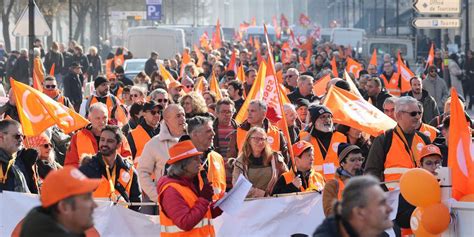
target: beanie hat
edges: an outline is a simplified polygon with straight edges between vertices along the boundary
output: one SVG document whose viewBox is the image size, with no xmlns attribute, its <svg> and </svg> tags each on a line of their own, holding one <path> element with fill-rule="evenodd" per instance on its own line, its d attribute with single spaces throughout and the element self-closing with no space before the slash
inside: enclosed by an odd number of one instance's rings
<svg viewBox="0 0 474 237">
<path fill-rule="evenodd" d="M 302 98 L 301 98 L 297 100 L 296 103 L 296 109 L 297 109 L 303 106 L 309 107 L 310 103 L 309 100 Z"/>
<path fill-rule="evenodd" d="M 98 88 L 101 84 L 109 82 L 108 81 L 105 77 L 101 76 L 98 76 L 94 81 L 94 88 Z"/>
<path fill-rule="evenodd" d="M 356 151 L 360 152 L 362 150 L 356 145 L 352 145 L 348 143 L 340 143 L 338 146 L 337 155 L 338 153 L 339 162 L 343 162 L 351 152 Z"/>
<path fill-rule="evenodd" d="M 312 122 L 316 121 L 322 114 L 328 113 L 332 115 L 332 113 L 326 106 L 320 105 L 311 105 L 308 109 L 310 116 Z"/>
<path fill-rule="evenodd" d="M 350 91 L 350 86 L 348 82 L 344 80 L 340 80 L 336 82 L 335 85 L 337 87 L 347 91 Z"/>
</svg>

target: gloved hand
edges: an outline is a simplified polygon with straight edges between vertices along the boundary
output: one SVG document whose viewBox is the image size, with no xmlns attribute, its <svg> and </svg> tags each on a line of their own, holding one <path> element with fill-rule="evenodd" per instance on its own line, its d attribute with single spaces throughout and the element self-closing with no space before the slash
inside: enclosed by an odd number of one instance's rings
<svg viewBox="0 0 474 237">
<path fill-rule="evenodd" d="M 209 201 L 212 201 L 212 197 L 214 193 L 213 188 L 211 184 L 212 183 L 206 183 L 208 184 L 204 184 L 202 189 L 200 193 L 200 197 L 202 197 Z"/>
</svg>

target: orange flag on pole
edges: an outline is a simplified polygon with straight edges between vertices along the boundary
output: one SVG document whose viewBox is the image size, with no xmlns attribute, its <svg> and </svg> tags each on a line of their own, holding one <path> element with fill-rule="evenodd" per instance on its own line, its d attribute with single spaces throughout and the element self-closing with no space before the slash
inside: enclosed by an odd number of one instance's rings
<svg viewBox="0 0 474 237">
<path fill-rule="evenodd" d="M 360 97 L 360 98 L 364 98 L 363 97 L 360 93 L 359 90 L 348 73 L 347 71 L 344 71 L 344 79 L 348 82 L 350 89 L 351 92 L 356 95 Z"/>
<path fill-rule="evenodd" d="M 430 48 L 426 62 L 425 70 L 430 66 L 433 64 L 434 60 L 434 44 L 432 43 Z"/>
<path fill-rule="evenodd" d="M 42 84 L 39 80 L 36 72 L 33 72 L 32 78 L 33 84 L 33 88 L 41 92 L 43 92 L 42 85 Z"/>
<path fill-rule="evenodd" d="M 373 65 L 377 66 L 377 53 L 375 48 L 374 47 L 373 51 L 369 64 L 369 65 Z"/>
<path fill-rule="evenodd" d="M 184 75 L 185 70 L 184 70 L 186 65 L 190 62 L 191 62 L 191 58 L 188 52 L 186 50 L 183 52 L 181 65 L 180 72 L 180 77 L 182 78 Z"/>
<path fill-rule="evenodd" d="M 35 136 L 39 135 L 48 128 L 54 125 L 56 125 L 66 133 L 70 133 L 74 131 L 82 128 L 88 125 L 90 122 L 71 109 L 55 101 L 46 95 L 31 87 L 16 81 L 10 78 L 10 82 L 16 102 L 19 117 L 21 122 L 24 135 L 29 136 Z"/>
<path fill-rule="evenodd" d="M 167 86 L 169 86 L 170 83 L 176 80 L 173 77 L 168 71 L 162 64 L 159 64 L 159 67 L 160 73 L 163 79 Z"/>
<path fill-rule="evenodd" d="M 219 84 L 215 75 L 215 73 L 212 73 L 212 75 L 209 85 L 210 83 L 209 87 L 210 91 L 214 92 L 216 95 L 217 102 L 223 98 L 221 91 L 219 87 Z"/>
<path fill-rule="evenodd" d="M 474 159 L 472 140 L 469 127 L 470 125 L 466 119 L 464 109 L 459 99 L 455 88 L 451 88 L 450 123 L 448 145 L 448 165 L 452 170 L 452 197 L 459 201 L 464 196 L 470 194 L 474 194 L 474 164 L 473 157 Z"/>
<path fill-rule="evenodd" d="M 332 86 L 327 94 L 323 104 L 329 108 L 333 114 L 334 122 L 340 124 L 346 125 L 367 133 L 373 136 L 377 136 L 387 130 L 396 126 L 396 122 L 374 106 L 362 98 L 352 93 L 337 87 Z"/>
<path fill-rule="evenodd" d="M 259 67 L 256 78 L 241 108 L 235 118 L 235 121 L 239 124 L 243 123 L 247 117 L 247 112 L 248 106 L 252 100 L 257 99 L 262 99 L 263 93 L 263 83 L 265 79 L 267 68 L 265 61 L 262 61 L 259 66 Z"/>
<path fill-rule="evenodd" d="M 313 86 L 313 92 L 316 96 L 321 97 L 325 95 L 327 91 L 326 92 L 327 85 L 331 79 L 331 78 L 330 74 L 328 74 L 326 75 L 315 82 Z"/>
<path fill-rule="evenodd" d="M 397 62 L 397 66 L 399 71 L 401 82 L 401 93 L 403 93 L 407 92 L 411 90 L 410 79 L 416 75 L 406 66 L 402 60 L 400 55 L 400 51 L 398 51 Z"/>
<path fill-rule="evenodd" d="M 50 69 L 49 75 L 54 76 L 55 70 L 55 64 L 54 62 Z"/>
<path fill-rule="evenodd" d="M 331 60 L 332 74 L 333 72 L 334 77 L 338 77 L 338 73 L 336 60 L 334 56 L 333 56 Z"/>
<path fill-rule="evenodd" d="M 211 44 L 213 48 L 214 49 L 218 49 L 222 47 L 222 43 L 221 32 L 221 26 L 218 18 L 214 34 L 212 39 Z"/>
<path fill-rule="evenodd" d="M 245 80 L 245 73 L 244 69 L 243 64 L 241 64 L 238 69 L 237 76 L 238 80 L 239 80 L 243 83 Z"/>
<path fill-rule="evenodd" d="M 233 50 L 231 57 L 227 66 L 226 71 L 234 71 L 237 75 L 238 70 L 236 62 L 236 52 L 237 51 Z"/>
<path fill-rule="evenodd" d="M 359 73 L 362 69 L 362 65 L 354 60 L 350 57 L 348 56 L 346 59 L 346 63 L 347 63 L 346 67 L 346 71 L 351 73 L 357 78 L 359 77 Z"/>
<path fill-rule="evenodd" d="M 198 76 L 197 81 L 194 87 L 194 91 L 198 92 L 199 94 L 203 94 L 206 90 L 205 91 L 205 86 L 203 80 L 205 80 L 205 78 L 203 77 L 199 77 Z"/>
<path fill-rule="evenodd" d="M 198 60 L 196 64 L 198 67 L 202 67 L 203 62 L 205 61 L 204 56 L 198 47 L 194 44 L 193 46 L 194 50 L 196 53 Z"/>
</svg>

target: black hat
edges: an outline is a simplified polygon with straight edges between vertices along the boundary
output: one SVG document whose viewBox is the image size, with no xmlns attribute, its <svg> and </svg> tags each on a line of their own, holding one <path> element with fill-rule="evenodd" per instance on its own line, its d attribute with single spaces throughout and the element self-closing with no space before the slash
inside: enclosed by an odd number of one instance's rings
<svg viewBox="0 0 474 237">
<path fill-rule="evenodd" d="M 98 76 L 94 81 L 94 88 L 97 88 L 104 83 L 108 83 L 108 81 L 105 77 L 101 76 Z"/>
<path fill-rule="evenodd" d="M 337 155 L 338 153 L 339 162 L 343 162 L 347 157 L 349 154 L 355 151 L 361 152 L 361 149 L 356 145 L 352 145 L 348 143 L 340 143 L 338 146 Z"/>
<path fill-rule="evenodd" d="M 337 87 L 347 91 L 350 91 L 350 86 L 348 82 L 344 80 L 340 80 L 336 82 L 335 85 Z"/>
<path fill-rule="evenodd" d="M 296 109 L 297 109 L 303 106 L 309 107 L 310 103 L 309 100 L 303 98 L 299 98 L 296 102 Z"/>
<path fill-rule="evenodd" d="M 328 113 L 332 115 L 332 113 L 326 106 L 320 105 L 311 105 L 308 109 L 308 110 L 310 114 L 310 118 L 312 122 L 316 121 L 318 117 L 322 115 L 323 114 Z"/>
<path fill-rule="evenodd" d="M 146 102 L 143 106 L 143 110 L 144 112 L 150 110 L 150 111 L 154 109 L 155 107 L 159 107 L 161 111 L 162 106 L 156 102 L 152 100 L 148 102 Z"/>
<path fill-rule="evenodd" d="M 79 68 L 77 67 L 82 68 L 82 67 L 79 63 L 75 62 L 74 62 L 72 63 L 71 64 L 70 68 Z"/>
</svg>

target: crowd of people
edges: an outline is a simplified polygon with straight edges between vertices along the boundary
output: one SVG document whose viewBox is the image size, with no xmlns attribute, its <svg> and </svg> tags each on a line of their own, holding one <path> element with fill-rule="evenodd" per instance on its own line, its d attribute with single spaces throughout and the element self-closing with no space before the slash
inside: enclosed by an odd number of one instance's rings
<svg viewBox="0 0 474 237">
<path fill-rule="evenodd" d="M 321 103 L 325 98 L 314 94 L 314 84 L 328 74 L 332 78 L 328 85 L 351 91 L 349 83 L 341 78 L 352 50 L 329 43 L 314 43 L 311 48 L 293 48 L 289 58 L 285 58 L 281 43 L 273 42 L 271 46 L 275 63 L 275 71 L 280 75 L 290 103 L 283 105 L 290 137 L 285 136 L 274 110 L 266 101 L 255 99 L 244 103 L 256 79 L 260 62 L 269 58 L 266 42 L 257 45 L 250 42 L 225 42 L 222 47 L 212 50 L 202 47 L 196 52 L 188 48 L 171 58 L 160 58 L 159 52 L 151 52 L 144 69 L 133 78 L 127 78 L 124 73 L 123 62 L 133 57 L 133 53 L 121 47 L 102 60 L 96 47 L 90 47 L 87 56 L 78 42 L 71 41 L 68 46 L 55 42 L 46 51 L 38 39 L 34 53 L 46 75 L 42 81 L 42 92 L 54 100 L 80 113 L 82 104 L 90 124 L 79 131 L 66 134 L 54 125 L 38 136 L 24 138 L 14 96 L 7 79 L 4 84 L 9 100 L 0 110 L 4 119 L 0 121 L 0 190 L 41 194 L 42 206 L 32 210 L 24 220 L 22 236 L 32 236 L 42 231 L 80 234 L 92 227 L 91 212 L 81 212 L 80 208 L 95 209 L 92 198 L 105 198 L 124 205 L 135 211 L 160 216 L 163 237 L 181 234 L 206 236 L 215 234 L 210 220 L 223 212 L 215 204 L 242 174 L 253 184 L 247 198 L 256 198 L 288 193 L 314 191 L 322 192 L 325 220 L 313 236 L 379 236 L 390 227 L 409 229 L 408 219 L 415 208 L 401 199 L 397 218 L 393 223 L 388 216 L 392 209 L 387 203 L 385 191 L 396 189 L 401 175 L 409 169 L 420 167 L 436 174 L 436 167 L 447 165 L 450 98 L 448 86 L 456 87 L 462 101 L 470 109 L 473 103 L 474 59 L 468 54 L 464 74 L 454 56 L 449 56 L 449 65 L 442 64 L 441 51 L 437 49 L 433 63 L 424 74 L 410 78 L 411 90 L 400 92 L 400 85 L 394 87 L 388 83 L 401 75 L 390 54 L 383 55 L 383 61 L 377 65 L 368 64 L 356 75 L 350 74 L 363 97 L 398 124 L 376 138 L 352 127 L 335 123 L 332 111 Z M 28 50 L 6 53 L 6 77 L 29 85 L 33 83 L 28 70 Z M 210 87 L 212 77 L 217 79 L 221 98 Z M 234 118 L 245 109 L 248 114 L 240 124 Z M 239 74 L 230 63 L 234 54 L 236 67 L 242 67 L 244 74 Z M 57 226 L 49 229 L 38 228 L 39 223 Z M 140 202 L 154 202 L 158 205 L 140 206 Z M 303 57 L 308 54 L 312 56 L 308 66 Z M 463 88 L 461 77 L 472 87 Z M 472 126 L 472 121 L 466 113 L 466 118 Z"/>
</svg>

